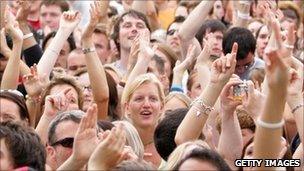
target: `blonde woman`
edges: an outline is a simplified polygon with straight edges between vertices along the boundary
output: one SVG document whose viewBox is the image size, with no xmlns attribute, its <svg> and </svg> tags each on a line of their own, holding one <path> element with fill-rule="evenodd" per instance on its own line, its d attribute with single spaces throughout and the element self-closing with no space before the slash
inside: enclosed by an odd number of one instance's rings
<svg viewBox="0 0 304 171">
<path fill-rule="evenodd" d="M 164 94 L 162 86 L 160 82 L 155 75 L 151 74 L 144 74 L 139 76 L 132 81 L 128 79 L 128 84 L 125 89 L 122 96 L 122 103 L 124 108 L 125 116 L 131 120 L 131 122 L 137 130 L 142 141 L 144 145 L 144 153 L 145 151 L 144 160 L 152 162 L 154 166 L 158 167 L 161 162 L 161 158 L 157 152 L 154 143 L 153 138 L 155 129 L 157 125 L 159 119 L 163 112 L 164 108 Z"/>
<path fill-rule="evenodd" d="M 163 170 L 173 170 L 180 161 L 194 149 L 199 148 L 205 148 L 210 149 L 209 145 L 205 142 L 201 140 L 197 140 L 195 141 L 190 141 L 182 144 L 176 147 L 176 148 L 170 155 L 167 162 L 165 168 L 164 166 Z"/>
<path fill-rule="evenodd" d="M 183 93 L 179 92 L 170 92 L 165 98 L 165 111 L 172 110 L 174 110 L 178 108 L 186 108 L 190 107 L 191 100 L 188 96 Z"/>
</svg>

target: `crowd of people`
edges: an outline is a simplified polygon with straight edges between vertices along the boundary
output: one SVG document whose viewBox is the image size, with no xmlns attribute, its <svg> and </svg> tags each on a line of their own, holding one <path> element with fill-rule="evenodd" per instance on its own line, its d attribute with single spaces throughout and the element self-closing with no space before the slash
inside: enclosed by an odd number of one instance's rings
<svg viewBox="0 0 304 171">
<path fill-rule="evenodd" d="M 300 0 L 279 1 L 275 0 L 228 1 L 218 0 L 211 1 L 165 0 L 106 0 L 84 1 L 48 0 L 23 0 L 1 1 L 0 32 L 0 78 L 1 82 L 0 103 L 0 170 L 180 170 L 304 170 L 303 122 L 303 64 L 304 60 L 303 15 L 304 2 Z M 257 167 L 248 165 L 238 166 L 234 161 L 243 159 L 283 159 L 287 161 L 300 160 L 300 165 L 286 167 L 278 166 L 269 167 L 264 163 Z"/>
</svg>

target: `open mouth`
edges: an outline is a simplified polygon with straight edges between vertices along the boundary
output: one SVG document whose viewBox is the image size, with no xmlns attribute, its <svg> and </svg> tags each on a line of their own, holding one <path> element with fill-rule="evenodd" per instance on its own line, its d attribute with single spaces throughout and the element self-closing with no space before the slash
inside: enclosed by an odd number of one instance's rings
<svg viewBox="0 0 304 171">
<path fill-rule="evenodd" d="M 152 115 L 152 112 L 150 111 L 143 111 L 139 113 L 141 114 L 140 115 L 148 116 Z"/>
</svg>

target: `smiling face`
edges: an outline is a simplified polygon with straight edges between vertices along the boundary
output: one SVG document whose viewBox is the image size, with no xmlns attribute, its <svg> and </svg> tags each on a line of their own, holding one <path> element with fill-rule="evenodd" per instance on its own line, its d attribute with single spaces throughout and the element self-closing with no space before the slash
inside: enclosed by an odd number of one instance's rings
<svg viewBox="0 0 304 171">
<path fill-rule="evenodd" d="M 133 123 L 136 127 L 140 127 L 144 128 L 148 127 L 152 127 L 156 126 L 158 120 L 163 110 L 163 105 L 160 98 L 160 94 L 158 89 L 155 83 L 147 82 L 148 83 L 144 83 L 137 88 L 131 96 L 129 102 L 126 103 L 126 112 Z"/>
<path fill-rule="evenodd" d="M 146 29 L 147 29 L 147 27 L 144 21 L 138 18 L 134 17 L 130 15 L 126 15 L 123 17 L 123 21 L 120 24 L 119 38 L 120 48 L 125 50 L 129 51 L 133 42 L 134 38 L 141 32 Z"/>
</svg>

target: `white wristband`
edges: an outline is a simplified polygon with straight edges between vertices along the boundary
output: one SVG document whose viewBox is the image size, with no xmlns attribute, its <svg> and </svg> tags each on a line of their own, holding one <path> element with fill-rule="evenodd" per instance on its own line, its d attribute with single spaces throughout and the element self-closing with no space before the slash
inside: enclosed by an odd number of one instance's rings
<svg viewBox="0 0 304 171">
<path fill-rule="evenodd" d="M 275 129 L 282 128 L 282 127 L 284 124 L 284 120 L 283 118 L 280 122 L 276 123 L 268 123 L 263 121 L 259 118 L 258 117 L 256 124 L 264 128 Z"/>
<path fill-rule="evenodd" d="M 29 33 L 23 36 L 23 38 L 24 40 L 29 38 L 33 36 L 33 33 Z"/>
<path fill-rule="evenodd" d="M 249 20 L 250 18 L 250 14 L 248 13 L 243 13 L 239 11 L 237 11 L 237 16 L 242 19 Z"/>
</svg>

